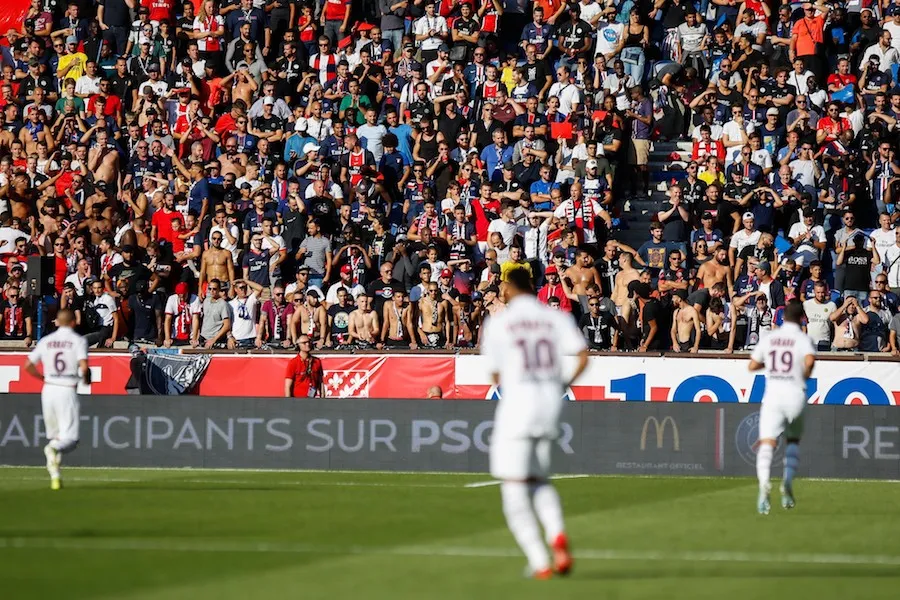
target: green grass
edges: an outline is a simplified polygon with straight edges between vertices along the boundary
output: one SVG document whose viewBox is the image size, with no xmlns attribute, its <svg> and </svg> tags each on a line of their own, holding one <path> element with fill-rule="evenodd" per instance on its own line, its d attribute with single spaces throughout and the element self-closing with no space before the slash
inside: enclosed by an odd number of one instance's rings
<svg viewBox="0 0 900 600">
<path fill-rule="evenodd" d="M 445 599 L 646 598 L 897 598 L 900 594 L 900 485 L 890 483 L 805 481 L 797 483 L 798 508 L 782 512 L 775 495 L 771 516 L 755 515 L 755 482 L 747 479 L 651 478 L 588 478 L 558 480 L 576 556 L 576 570 L 570 578 L 541 582 L 522 579 L 524 563 L 503 523 L 497 487 L 465 488 L 464 484 L 488 480 L 482 475 L 364 474 L 360 473 L 122 470 L 64 469 L 66 489 L 52 493 L 43 469 L 0 469 L 0 597 L 11 600 L 51 597 L 129 599 L 336 598 L 441 600 Z"/>
</svg>

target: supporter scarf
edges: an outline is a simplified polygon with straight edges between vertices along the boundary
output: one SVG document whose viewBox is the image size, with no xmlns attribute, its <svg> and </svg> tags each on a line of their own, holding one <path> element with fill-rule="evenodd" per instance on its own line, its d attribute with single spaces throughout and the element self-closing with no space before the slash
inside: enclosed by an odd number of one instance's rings
<svg viewBox="0 0 900 600">
<path fill-rule="evenodd" d="M 574 224 L 576 229 L 579 234 L 579 241 L 582 241 L 584 229 L 593 229 L 595 217 L 592 202 L 582 199 L 577 206 L 575 200 L 565 203 L 565 209 L 566 219 L 569 224 Z"/>
</svg>

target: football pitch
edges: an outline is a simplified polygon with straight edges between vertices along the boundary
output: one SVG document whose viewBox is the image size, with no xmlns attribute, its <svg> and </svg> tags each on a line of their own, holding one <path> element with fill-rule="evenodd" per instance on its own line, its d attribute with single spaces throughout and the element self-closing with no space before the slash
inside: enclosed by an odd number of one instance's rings
<svg viewBox="0 0 900 600">
<path fill-rule="evenodd" d="M 414 599 L 681 598 L 897 598 L 900 593 L 900 484 L 885 482 L 797 481 L 797 509 L 784 512 L 775 493 L 771 515 L 755 515 L 755 480 L 730 478 L 592 477 L 557 479 L 576 562 L 571 577 L 535 582 L 522 577 L 525 562 L 506 529 L 500 509 L 499 490 L 485 475 L 100 469 L 63 469 L 65 489 L 51 493 L 43 468 L 0 468 L 0 596 L 13 600 L 48 597 L 130 599 L 317 598 Z"/>
</svg>

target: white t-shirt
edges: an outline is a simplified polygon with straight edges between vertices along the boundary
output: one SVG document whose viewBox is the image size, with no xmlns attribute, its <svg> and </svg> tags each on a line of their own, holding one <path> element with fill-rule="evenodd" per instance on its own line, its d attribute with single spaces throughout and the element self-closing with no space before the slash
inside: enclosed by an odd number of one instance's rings
<svg viewBox="0 0 900 600">
<path fill-rule="evenodd" d="M 580 92 L 577 86 L 571 83 L 561 84 L 556 81 L 551 87 L 548 93 L 548 97 L 557 96 L 560 102 L 559 112 L 568 116 L 572 111 L 574 105 L 580 102 Z"/>
<path fill-rule="evenodd" d="M 85 292 L 84 282 L 87 278 L 83 278 L 79 276 L 80 275 L 76 272 L 67 276 L 64 283 L 72 283 L 75 287 L 75 291 L 77 296 L 83 296 Z"/>
<path fill-rule="evenodd" d="M 629 91 L 634 85 L 634 79 L 629 75 L 625 74 L 620 78 L 616 73 L 611 73 L 603 83 L 604 88 L 608 91 L 609 95 L 615 96 L 617 110 L 627 110 L 630 106 Z"/>
<path fill-rule="evenodd" d="M 281 235 L 272 235 L 268 237 L 263 237 L 261 246 L 263 250 L 268 251 L 275 248 L 276 252 L 270 257 L 270 267 L 273 267 L 279 258 L 282 251 L 287 247 Z M 269 240 L 270 237 L 278 246 L 272 244 Z"/>
<path fill-rule="evenodd" d="M 530 295 L 521 295 L 514 298 L 503 311 L 487 320 L 482 337 L 481 353 L 489 372 L 498 373 L 503 393 L 496 410 L 493 434 L 496 438 L 511 439 L 527 437 L 553 438 L 559 434 L 559 421 L 568 374 L 564 364 L 565 357 L 578 354 L 585 349 L 585 341 L 569 314 L 549 308 Z"/>
<path fill-rule="evenodd" d="M 109 327 L 113 325 L 114 317 L 117 308 L 114 300 L 109 294 L 105 293 L 98 298 L 93 297 L 86 300 L 86 304 L 91 303 L 94 307 L 101 319 L 101 325 L 104 327 Z"/>
<path fill-rule="evenodd" d="M 781 328 L 774 330 L 762 337 L 752 353 L 752 360 L 765 364 L 766 387 L 763 402 L 782 398 L 791 399 L 799 397 L 805 398 L 806 390 L 806 380 L 804 376 L 806 356 L 815 355 L 815 350 L 809 337 L 794 323 L 786 322 Z"/>
<path fill-rule="evenodd" d="M 78 367 L 79 361 L 88 359 L 88 348 L 87 341 L 70 327 L 61 327 L 56 331 L 40 339 L 34 349 L 29 353 L 28 360 L 33 365 L 42 364 L 45 384 L 50 384 L 75 388 L 81 378 Z"/>
<path fill-rule="evenodd" d="M 193 294 L 188 295 L 183 306 L 181 304 L 181 300 L 177 294 L 173 294 L 168 297 L 165 308 L 165 314 L 174 316 L 171 324 L 173 329 L 169 332 L 173 339 L 184 339 L 184 336 L 190 337 L 192 333 L 192 324 L 194 315 L 201 315 L 202 311 L 202 306 L 198 296 Z M 179 333 L 185 334 L 180 336 Z"/>
<path fill-rule="evenodd" d="M 30 240 L 30 235 L 12 227 L 0 227 L 0 255 L 14 252 L 16 241 L 21 238 L 28 240 Z"/>
<path fill-rule="evenodd" d="M 602 54 L 606 55 L 612 53 L 618 46 L 624 31 L 625 25 L 620 23 L 614 22 L 610 23 L 598 22 L 598 28 L 597 41 L 595 55 Z"/>
<path fill-rule="evenodd" d="M 76 81 L 75 93 L 81 95 L 93 95 L 101 93 L 99 84 L 101 80 L 100 76 L 92 78 L 85 74 L 78 78 Z"/>
<path fill-rule="evenodd" d="M 595 17 L 601 13 L 603 7 L 598 3 L 592 1 L 586 4 L 583 2 L 579 4 L 580 8 L 580 19 L 587 23 L 593 27 L 592 21 L 593 21 Z M 600 23 L 599 20 L 596 25 L 599 27 Z M 545 15 L 548 17 L 552 15 Z"/>
<path fill-rule="evenodd" d="M 517 225 L 514 221 L 506 222 L 501 219 L 495 219 L 489 224 L 488 233 L 490 234 L 496 232 L 500 233 L 504 241 L 505 245 L 509 246 L 513 243 L 515 235 L 517 231 Z"/>
<path fill-rule="evenodd" d="M 736 249 L 736 256 L 740 254 L 744 247 L 757 244 L 762 232 L 755 230 L 749 233 L 743 228 L 732 236 L 729 247 Z"/>
<path fill-rule="evenodd" d="M 789 166 L 792 172 L 792 176 L 797 182 L 803 186 L 815 186 L 815 172 L 814 161 L 808 160 L 798 160 L 790 161 Z"/>
<path fill-rule="evenodd" d="M 820 342 L 826 342 L 830 343 L 832 339 L 831 327 L 831 323 L 829 319 L 830 314 L 836 310 L 836 304 L 830 300 L 824 303 L 819 303 L 815 299 L 811 299 L 804 302 L 803 305 L 807 320 L 807 331 L 814 344 Z"/>
<path fill-rule="evenodd" d="M 259 303 L 256 294 L 254 292 L 242 300 L 236 297 L 229 301 L 233 313 L 232 330 L 232 334 L 236 340 L 244 340 L 256 337 L 256 331 Z"/>
<path fill-rule="evenodd" d="M 331 286 L 328 290 L 326 297 L 326 302 L 330 305 L 338 303 L 337 293 L 339 289 L 344 289 L 348 291 L 355 301 L 358 296 L 365 293 L 365 289 L 359 284 L 352 286 L 347 285 L 340 281 Z"/>
<path fill-rule="evenodd" d="M 800 266 L 808 265 L 810 261 L 819 258 L 819 250 L 813 246 L 813 242 L 819 242 L 826 241 L 826 235 L 822 226 L 818 225 L 808 228 L 802 221 L 792 224 L 787 237 L 794 239 L 808 232 L 811 234 L 811 238 L 798 246 L 795 250 L 795 259 Z"/>
<path fill-rule="evenodd" d="M 326 190 L 334 199 L 343 200 L 343 192 L 341 187 L 335 182 L 331 181 L 331 182 L 326 183 Z M 305 199 L 310 199 L 316 196 L 314 186 L 311 184 L 306 187 L 304 194 Z"/>
<path fill-rule="evenodd" d="M 435 31 L 437 35 L 425 39 L 421 41 L 420 46 L 422 50 L 435 50 L 443 43 L 443 39 L 438 35 L 442 34 L 446 35 L 448 32 L 446 21 L 444 17 L 437 15 L 430 17 L 426 14 L 414 23 L 414 32 L 416 36 L 428 34 L 429 30 Z"/>
<path fill-rule="evenodd" d="M 237 245 L 239 233 L 236 225 L 231 225 L 228 227 L 228 231 L 235 239 L 235 243 L 231 243 L 225 232 L 225 228 L 214 224 L 210 229 L 209 238 L 211 240 L 213 233 L 218 232 L 223 236 L 222 245 L 221 247 L 232 254 L 233 261 L 237 264 L 237 258 L 239 253 L 239 249 Z"/>
<path fill-rule="evenodd" d="M 871 240 L 878 252 L 879 256 L 883 258 L 886 250 L 891 246 L 895 245 L 896 238 L 894 229 L 891 229 L 886 232 L 880 228 L 871 232 L 869 236 Z"/>
</svg>

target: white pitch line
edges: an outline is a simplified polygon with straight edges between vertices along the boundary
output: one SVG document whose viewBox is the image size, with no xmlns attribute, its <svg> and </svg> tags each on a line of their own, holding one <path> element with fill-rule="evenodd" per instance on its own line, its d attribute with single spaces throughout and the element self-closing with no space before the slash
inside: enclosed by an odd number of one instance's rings
<svg viewBox="0 0 900 600">
<path fill-rule="evenodd" d="M 164 483 L 200 484 L 221 485 L 249 485 L 299 487 L 373 487 L 396 488 L 423 488 L 460 489 L 459 484 L 439 484 L 395 483 L 339 481 L 267 481 L 263 479 L 232 480 L 216 479 L 187 479 L 179 478 L 163 479 L 104 477 L 89 477 L 67 476 L 63 478 L 64 482 L 95 483 L 142 483 L 150 485 Z M 8 478 L 4 481 L 48 481 L 48 477 L 28 476 Z M 0 487 L 2 487 L 2 480 L 0 480 Z"/>
<path fill-rule="evenodd" d="M 462 487 L 469 488 L 480 488 L 500 485 L 503 482 L 499 480 L 489 480 L 491 481 L 475 482 L 466 484 Z M 571 474 L 569 475 L 557 475 L 551 477 L 551 481 L 555 480 L 570 479 L 578 479 L 594 477 L 586 474 Z"/>
<path fill-rule="evenodd" d="M 449 546 L 372 547 L 364 546 L 335 546 L 278 542 L 245 542 L 218 540 L 151 539 L 139 538 L 40 538 L 0 537 L 0 549 L 21 550 L 108 551 L 146 551 L 200 553 L 311 554 L 425 557 L 517 558 L 522 555 L 517 549 L 508 548 Z M 843 565 L 872 566 L 900 566 L 900 556 L 809 553 L 758 553 L 727 551 L 674 551 L 670 552 L 610 549 L 579 549 L 575 557 L 583 560 L 610 561 L 690 562 L 725 563 Z"/>
<path fill-rule="evenodd" d="M 326 469 L 270 469 L 211 467 L 137 467 L 87 466 L 65 466 L 66 471 L 120 471 L 182 473 L 216 473 L 293 474 L 309 473 L 338 476 L 343 475 L 442 476 L 467 477 L 480 474 L 476 472 L 444 471 L 365 470 L 341 469 L 330 470 Z M 685 475 L 620 473 L 622 474 L 589 474 L 577 476 L 598 479 L 617 479 L 718 480 L 755 479 L 751 474 L 743 475 Z M 900 479 L 833 478 L 813 477 L 805 477 L 804 480 L 827 483 L 900 483 Z M 39 465 L 8 465 L 0 464 L 0 473 L 7 470 L 26 470 L 43 468 Z M 570 476 L 554 476 L 555 479 Z"/>
</svg>

